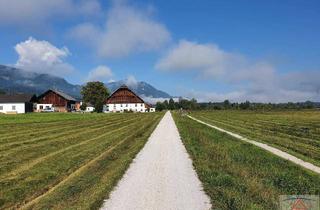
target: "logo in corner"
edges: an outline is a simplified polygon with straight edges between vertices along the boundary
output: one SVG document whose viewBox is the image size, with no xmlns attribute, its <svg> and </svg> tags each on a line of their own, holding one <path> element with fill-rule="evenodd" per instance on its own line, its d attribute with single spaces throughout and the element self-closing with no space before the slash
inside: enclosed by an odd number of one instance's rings
<svg viewBox="0 0 320 210">
<path fill-rule="evenodd" d="M 280 210 L 320 210 L 319 203 L 319 196 L 315 195 L 281 195 L 279 199 L 280 206 Z"/>
</svg>

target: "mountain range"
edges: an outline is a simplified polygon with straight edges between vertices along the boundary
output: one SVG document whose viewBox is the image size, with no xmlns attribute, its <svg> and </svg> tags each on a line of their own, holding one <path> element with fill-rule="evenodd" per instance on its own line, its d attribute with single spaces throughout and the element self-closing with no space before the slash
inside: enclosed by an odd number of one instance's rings
<svg viewBox="0 0 320 210">
<path fill-rule="evenodd" d="M 63 78 L 47 74 L 42 74 L 31 72 L 25 71 L 21 69 L 16 68 L 3 65 L 0 65 L 0 89 L 8 93 L 29 93 L 40 94 L 44 92 L 49 89 L 57 89 L 66 93 L 76 98 L 82 98 L 80 93 L 82 86 L 75 84 L 71 84 Z M 151 98 L 170 98 L 171 96 L 167 93 L 163 91 L 157 89 L 148 83 L 143 81 L 127 84 L 126 80 L 121 80 L 119 81 L 111 82 L 104 85 L 112 92 L 118 88 L 124 84 L 128 85 L 130 89 L 137 93 L 139 96 Z"/>
</svg>

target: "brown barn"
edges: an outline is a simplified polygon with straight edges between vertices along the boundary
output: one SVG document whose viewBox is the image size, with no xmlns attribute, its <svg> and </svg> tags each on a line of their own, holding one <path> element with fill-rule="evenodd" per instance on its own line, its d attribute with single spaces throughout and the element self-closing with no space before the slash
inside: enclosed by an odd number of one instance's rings
<svg viewBox="0 0 320 210">
<path fill-rule="evenodd" d="M 57 90 L 53 90 L 51 89 L 42 94 L 38 97 L 38 104 L 52 104 L 52 107 L 54 107 L 54 110 L 60 112 L 66 112 L 70 111 L 75 110 L 76 99 L 72 97 L 67 94 Z"/>
<path fill-rule="evenodd" d="M 114 92 L 107 98 L 106 102 L 107 108 L 106 107 L 106 112 L 122 112 L 126 111 L 141 112 L 145 112 L 146 110 L 145 102 L 136 94 L 125 85 L 122 85 L 121 87 Z"/>
</svg>

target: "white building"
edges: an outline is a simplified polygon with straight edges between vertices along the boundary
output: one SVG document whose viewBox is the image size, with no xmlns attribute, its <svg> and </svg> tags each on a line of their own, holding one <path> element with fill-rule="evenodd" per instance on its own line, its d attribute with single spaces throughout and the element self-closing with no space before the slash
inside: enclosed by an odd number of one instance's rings
<svg viewBox="0 0 320 210">
<path fill-rule="evenodd" d="M 17 94 L 13 95 L 0 95 L 0 113 L 11 114 L 17 114 L 29 112 L 33 112 L 34 107 L 33 106 L 33 102 L 36 102 L 36 96 L 32 95 L 22 94 Z"/>
<path fill-rule="evenodd" d="M 146 112 L 147 108 L 145 102 L 136 94 L 126 86 L 124 85 L 123 85 L 109 96 L 107 100 L 104 108 L 104 112 Z"/>
</svg>

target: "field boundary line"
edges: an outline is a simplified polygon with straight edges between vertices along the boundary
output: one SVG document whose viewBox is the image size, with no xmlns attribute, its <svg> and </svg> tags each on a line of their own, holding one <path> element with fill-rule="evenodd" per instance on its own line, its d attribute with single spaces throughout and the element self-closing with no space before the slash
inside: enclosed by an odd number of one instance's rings
<svg viewBox="0 0 320 210">
<path fill-rule="evenodd" d="M 264 143 L 256 142 L 258 141 L 251 140 L 238 134 L 228 131 L 213 125 L 207 123 L 197 119 L 189 115 L 187 115 L 189 118 L 197 122 L 225 133 L 238 139 L 254 145 L 267 151 L 270 152 L 275 155 L 291 162 L 310 170 L 316 173 L 320 174 L 320 167 L 317 166 L 311 163 L 307 162 L 279 149 L 275 148 Z"/>
</svg>

